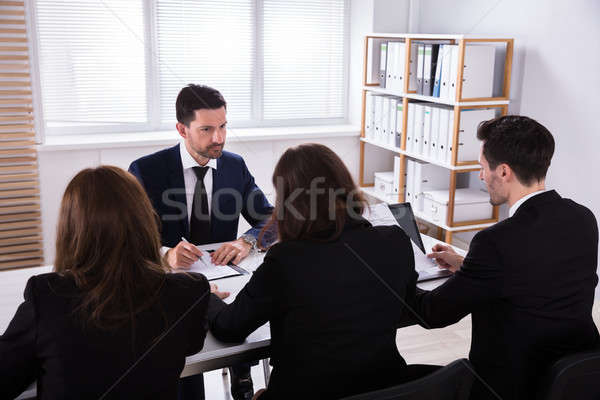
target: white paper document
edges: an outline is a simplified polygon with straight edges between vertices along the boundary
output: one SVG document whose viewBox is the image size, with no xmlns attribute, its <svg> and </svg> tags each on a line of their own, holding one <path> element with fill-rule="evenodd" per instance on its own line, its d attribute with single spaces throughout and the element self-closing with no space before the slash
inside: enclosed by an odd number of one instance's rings
<svg viewBox="0 0 600 400">
<path fill-rule="evenodd" d="M 371 204 L 366 207 L 363 212 L 363 217 L 370 222 L 373 226 L 388 225 L 395 225 L 400 226 L 386 203 L 378 203 L 376 204 Z"/>
<path fill-rule="evenodd" d="M 250 255 L 237 264 L 237 266 L 242 268 L 247 271 L 252 272 L 256 271 L 256 270 L 263 262 L 264 256 L 265 258 L 266 253 L 260 252 L 256 252 Z"/>
<path fill-rule="evenodd" d="M 212 262 L 211 257 L 209 252 L 203 250 L 203 254 L 199 260 L 192 264 L 189 270 L 185 270 L 185 272 L 194 272 L 203 274 L 209 281 L 225 277 L 241 275 L 242 274 L 231 267 L 227 265 L 216 265 Z"/>
<path fill-rule="evenodd" d="M 434 259 L 428 258 L 418 246 L 411 240 L 414 255 L 415 263 L 415 269 L 420 272 L 420 271 L 431 270 L 437 270 L 439 269 Z M 426 249 L 426 251 L 431 251 L 431 249 Z"/>
</svg>

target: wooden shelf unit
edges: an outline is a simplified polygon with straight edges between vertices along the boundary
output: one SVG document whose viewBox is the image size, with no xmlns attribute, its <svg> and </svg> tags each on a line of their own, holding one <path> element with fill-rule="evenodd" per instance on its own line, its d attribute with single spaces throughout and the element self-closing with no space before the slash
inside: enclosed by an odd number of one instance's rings
<svg viewBox="0 0 600 400">
<path fill-rule="evenodd" d="M 491 219 L 454 222 L 454 212 L 457 174 L 478 171 L 480 167 L 477 160 L 458 162 L 458 148 L 460 117 L 462 109 L 485 108 L 498 108 L 501 115 L 506 115 L 508 111 L 511 73 L 514 44 L 514 39 L 490 38 L 474 38 L 463 35 L 407 34 L 370 34 L 364 38 L 364 52 L 360 152 L 359 185 L 366 194 L 380 201 L 391 203 L 404 201 L 404 193 L 406 158 L 421 160 L 450 170 L 449 197 L 447 219 L 445 223 L 436 222 L 416 211 L 415 216 L 445 231 L 444 241 L 451 243 L 453 233 L 483 229 L 492 225 L 498 221 L 499 206 L 494 206 Z M 431 41 L 432 40 L 448 40 L 450 44 L 458 44 L 459 48 L 457 75 L 456 98 L 451 100 L 421 95 L 409 90 L 410 63 L 411 47 L 415 42 Z M 408 104 L 410 100 L 415 100 L 452 106 L 454 114 L 453 145 L 450 165 L 416 154 L 406 152 L 406 141 Z M 462 89 L 465 49 L 468 43 L 504 43 L 506 47 L 503 72 L 502 96 L 473 98 L 462 98 Z M 390 146 L 365 137 L 365 120 L 366 94 L 369 90 L 375 93 L 395 96 L 402 99 L 403 113 L 401 147 Z M 402 92 L 395 91 L 379 87 L 377 83 L 369 83 L 367 77 L 368 63 L 374 61 L 369 59 L 369 39 L 377 39 L 403 41 L 405 45 L 404 87 Z M 365 145 L 371 145 L 386 149 L 400 156 L 400 192 L 396 198 L 378 195 L 373 188 L 374 183 L 367 183 L 365 179 Z"/>
</svg>

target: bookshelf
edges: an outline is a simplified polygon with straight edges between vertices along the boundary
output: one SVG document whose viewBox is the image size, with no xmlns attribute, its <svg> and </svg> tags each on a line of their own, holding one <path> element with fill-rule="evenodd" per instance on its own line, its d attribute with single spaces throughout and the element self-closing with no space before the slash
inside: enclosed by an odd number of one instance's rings
<svg viewBox="0 0 600 400">
<path fill-rule="evenodd" d="M 446 222 L 435 221 L 416 209 L 415 214 L 417 218 L 437 227 L 439 236 L 449 244 L 452 240 L 453 234 L 457 232 L 480 230 L 492 225 L 498 221 L 499 206 L 494 206 L 489 218 L 458 222 L 454 220 L 454 214 L 458 175 L 478 171 L 480 167 L 477 160 L 459 160 L 458 153 L 461 112 L 465 110 L 488 109 L 495 110 L 496 115 L 504 115 L 508 113 L 512 61 L 514 43 L 513 39 L 470 37 L 463 35 L 409 34 L 379 34 L 373 33 L 364 37 L 364 52 L 360 154 L 359 184 L 365 194 L 379 201 L 390 203 L 404 202 L 405 196 L 404 190 L 407 159 L 430 163 L 450 171 L 448 207 Z M 407 129 L 409 104 L 417 101 L 423 104 L 441 105 L 450 107 L 454 118 L 448 132 L 451 138 L 452 150 L 449 154 L 449 162 L 407 150 Z M 414 73 L 415 55 L 414 46 L 431 43 L 456 45 L 458 53 L 455 79 L 456 96 L 436 97 L 417 93 L 411 85 L 409 77 Z M 380 142 L 367 136 L 365 130 L 366 93 L 393 96 L 402 104 L 402 117 L 400 146 Z M 498 47 L 501 57 L 494 70 L 494 78 L 498 81 L 491 96 L 463 97 L 463 88 L 465 64 L 465 54 L 469 45 L 490 45 Z M 376 191 L 370 177 L 365 176 L 366 157 L 365 150 L 368 145 L 383 149 L 400 158 L 400 169 L 397 183 L 399 188 L 398 195 L 383 195 Z M 387 42 L 403 42 L 403 61 L 404 79 L 401 86 L 394 89 L 381 87 L 379 82 L 372 82 L 373 65 L 380 55 L 376 43 Z"/>
<path fill-rule="evenodd" d="M 425 96 L 414 93 L 410 93 L 398 92 L 374 86 L 364 86 L 362 90 L 399 97 L 405 97 L 408 99 L 423 101 L 433 103 L 454 106 L 493 106 L 509 104 L 509 100 L 471 101 L 460 101 L 448 100 L 430 96 Z"/>
</svg>

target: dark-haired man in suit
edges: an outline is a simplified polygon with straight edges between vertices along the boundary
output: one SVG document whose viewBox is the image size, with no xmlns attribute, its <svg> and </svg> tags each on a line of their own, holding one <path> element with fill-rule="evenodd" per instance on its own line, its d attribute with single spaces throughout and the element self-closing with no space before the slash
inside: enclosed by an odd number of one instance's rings
<svg viewBox="0 0 600 400">
<path fill-rule="evenodd" d="M 194 245 L 224 242 L 211 256 L 215 264 L 224 265 L 229 262 L 240 263 L 256 245 L 258 236 L 273 208 L 255 182 L 241 156 L 223 150 L 226 137 L 226 102 L 218 91 L 210 87 L 198 85 L 188 85 L 181 90 L 176 100 L 177 130 L 182 139 L 181 144 L 135 160 L 129 167 L 129 171 L 136 176 L 144 187 L 161 221 L 161 237 L 164 255 L 172 268 L 189 268 L 202 254 Z M 249 364 L 231 368 L 232 394 L 235 400 L 252 398 L 253 390 Z M 184 398 L 197 397 L 203 393 L 202 376 L 181 379 Z M 253 227 L 237 239 L 238 223 L 240 213 Z"/>
<path fill-rule="evenodd" d="M 509 204 L 509 218 L 479 232 L 472 241 L 467 255 L 463 258 L 444 245 L 437 245 L 429 256 L 436 259 L 440 265 L 456 272 L 449 280 L 431 292 L 417 293 L 416 310 L 424 320 L 423 325 L 429 328 L 443 327 L 454 323 L 470 313 L 472 317 L 472 343 L 469 357 L 478 375 L 472 393 L 472 399 L 534 399 L 539 379 L 554 361 L 568 354 L 593 348 L 599 344 L 599 336 L 591 314 L 597 277 L 598 227 L 593 213 L 587 208 L 561 196 L 555 190 L 546 190 L 545 179 L 554 150 L 554 139 L 548 130 L 536 121 L 522 116 L 506 116 L 481 123 L 477 134 L 482 143 L 480 158 L 481 169 L 480 178 L 486 183 L 492 205 Z"/>
</svg>

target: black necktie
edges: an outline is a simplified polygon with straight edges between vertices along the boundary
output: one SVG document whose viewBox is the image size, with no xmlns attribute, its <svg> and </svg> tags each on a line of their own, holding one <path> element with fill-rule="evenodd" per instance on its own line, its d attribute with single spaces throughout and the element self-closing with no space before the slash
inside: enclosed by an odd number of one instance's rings
<svg viewBox="0 0 600 400">
<path fill-rule="evenodd" d="M 193 167 L 193 170 L 197 177 L 197 181 L 195 186 L 192 207 L 192 214 L 190 218 L 190 241 L 196 245 L 206 244 L 211 242 L 210 233 L 210 218 L 208 206 L 208 199 L 205 186 L 203 180 L 209 168 L 210 167 Z"/>
</svg>

